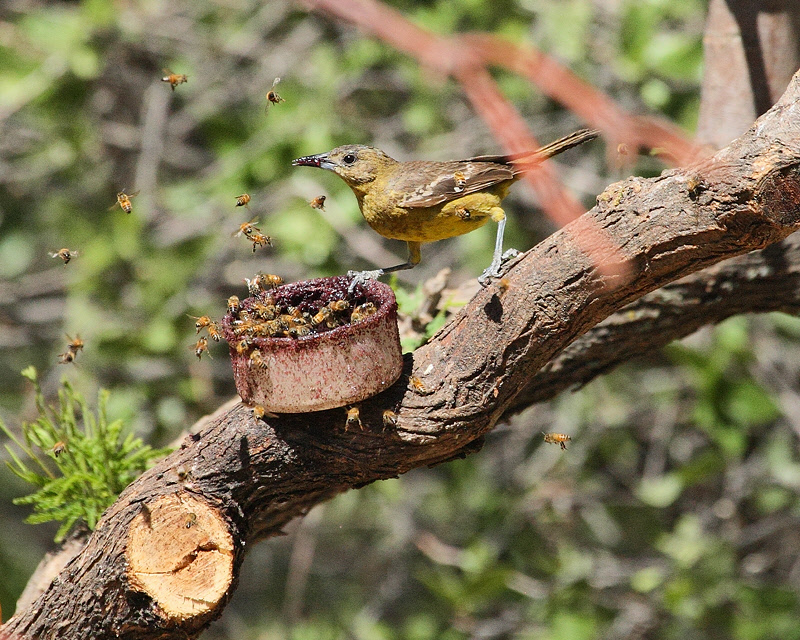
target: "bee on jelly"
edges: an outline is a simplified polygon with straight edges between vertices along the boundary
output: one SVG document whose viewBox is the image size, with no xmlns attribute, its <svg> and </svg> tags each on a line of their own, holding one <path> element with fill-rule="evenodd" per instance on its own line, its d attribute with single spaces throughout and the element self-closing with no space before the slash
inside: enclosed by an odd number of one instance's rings
<svg viewBox="0 0 800 640">
<path fill-rule="evenodd" d="M 67 248 L 63 248 L 55 252 L 48 253 L 53 258 L 58 258 L 62 260 L 65 266 L 69 263 L 72 258 L 78 256 L 78 252 L 70 250 Z"/>
<path fill-rule="evenodd" d="M 278 104 L 281 102 L 285 101 L 275 90 L 275 86 L 280 82 L 280 78 L 278 76 L 273 82 L 271 87 L 269 91 L 267 92 L 266 97 L 267 102 L 265 108 L 265 112 L 266 112 L 270 104 Z"/>
<path fill-rule="evenodd" d="M 172 90 L 174 91 L 176 87 L 180 84 L 188 82 L 188 76 L 184 74 L 176 74 L 172 72 L 168 69 L 162 69 L 166 76 L 162 77 L 161 81 L 170 83 Z"/>
<path fill-rule="evenodd" d="M 130 194 L 126 194 L 124 189 L 117 194 L 117 202 L 112 205 L 108 210 L 111 210 L 118 206 L 122 209 L 125 213 L 130 214 L 132 210 L 132 206 L 131 199 L 138 195 L 139 191 Z"/>
<path fill-rule="evenodd" d="M 573 440 L 571 437 L 565 434 L 559 433 L 546 433 L 542 432 L 542 434 L 546 443 L 559 444 L 562 450 L 567 450 L 566 442 Z"/>
<path fill-rule="evenodd" d="M 252 198 L 249 194 L 245 193 L 236 197 L 236 207 L 246 206 L 249 208 L 248 204 Z"/>
<path fill-rule="evenodd" d="M 324 204 L 326 199 L 326 195 L 320 195 L 310 201 L 309 204 L 312 208 L 319 210 L 324 211 Z"/>
<path fill-rule="evenodd" d="M 283 284 L 284 280 L 280 275 L 259 273 L 256 276 L 255 281 L 262 290 L 272 289 L 276 289 Z"/>
<path fill-rule="evenodd" d="M 367 302 L 354 307 L 351 317 L 351 323 L 355 323 L 363 320 L 376 313 L 377 309 L 373 302 Z"/>
</svg>

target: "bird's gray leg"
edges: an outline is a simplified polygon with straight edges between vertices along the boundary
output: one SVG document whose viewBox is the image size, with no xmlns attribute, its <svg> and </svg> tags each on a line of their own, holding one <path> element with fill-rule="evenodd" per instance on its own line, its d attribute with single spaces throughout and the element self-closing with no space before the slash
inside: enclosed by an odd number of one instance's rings
<svg viewBox="0 0 800 640">
<path fill-rule="evenodd" d="M 347 276 L 353 278 L 348 288 L 348 293 L 352 294 L 356 286 L 365 284 L 367 280 L 376 279 L 388 273 L 410 269 L 417 265 L 421 259 L 421 251 L 420 253 L 421 242 L 407 242 L 409 253 L 409 259 L 404 263 L 381 269 L 361 271 L 348 271 Z"/>
<path fill-rule="evenodd" d="M 505 216 L 499 220 L 493 257 L 491 264 L 478 278 L 479 283 L 483 286 L 487 286 L 492 278 L 499 278 L 502 273 L 502 265 L 510 259 L 519 255 L 519 251 L 515 249 L 510 249 L 503 254 L 503 239 L 506 220 Z"/>
</svg>

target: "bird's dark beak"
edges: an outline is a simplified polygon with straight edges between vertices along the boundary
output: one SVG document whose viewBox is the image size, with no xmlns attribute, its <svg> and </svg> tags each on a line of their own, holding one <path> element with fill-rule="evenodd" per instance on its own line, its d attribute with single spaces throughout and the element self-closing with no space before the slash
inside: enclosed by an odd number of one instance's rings
<svg viewBox="0 0 800 640">
<path fill-rule="evenodd" d="M 309 166 L 332 170 L 335 165 L 328 160 L 328 154 L 326 153 L 306 156 L 291 161 L 293 166 Z"/>
</svg>

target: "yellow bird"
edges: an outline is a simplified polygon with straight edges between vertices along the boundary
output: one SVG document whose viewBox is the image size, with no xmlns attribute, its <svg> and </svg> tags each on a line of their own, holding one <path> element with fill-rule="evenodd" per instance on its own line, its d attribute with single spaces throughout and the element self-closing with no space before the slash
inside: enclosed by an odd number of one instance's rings
<svg viewBox="0 0 800 640">
<path fill-rule="evenodd" d="M 356 196 L 362 214 L 370 226 L 382 236 L 407 242 L 410 257 L 405 263 L 378 270 L 348 273 L 360 281 L 396 271 L 409 269 L 420 263 L 420 245 L 464 234 L 481 227 L 490 219 L 499 223 L 492 262 L 479 279 L 485 285 L 491 277 L 500 277 L 503 260 L 503 239 L 506 217 L 500 205 L 510 186 L 526 172 L 534 169 L 547 159 L 597 137 L 600 133 L 595 130 L 580 130 L 539 149 L 512 155 L 489 155 L 454 161 L 397 161 L 379 149 L 363 145 L 344 145 L 325 153 L 301 157 L 292 162 L 293 166 L 311 166 L 331 170 L 344 180 Z"/>
</svg>

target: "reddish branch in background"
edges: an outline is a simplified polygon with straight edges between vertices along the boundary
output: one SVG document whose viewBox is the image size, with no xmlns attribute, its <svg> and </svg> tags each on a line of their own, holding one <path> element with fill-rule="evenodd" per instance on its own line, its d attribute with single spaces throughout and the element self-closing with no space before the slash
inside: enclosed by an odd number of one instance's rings
<svg viewBox="0 0 800 640">
<path fill-rule="evenodd" d="M 521 115 L 503 95 L 486 67 L 497 64 L 525 76 L 552 98 L 560 102 L 589 123 L 603 130 L 613 145 L 623 142 L 633 149 L 658 147 L 666 159 L 681 165 L 699 157 L 700 149 L 682 135 L 676 127 L 659 119 L 632 116 L 620 108 L 608 97 L 547 56 L 530 47 L 523 48 L 488 34 L 469 34 L 443 37 L 415 25 L 400 13 L 376 0 L 300 0 L 308 8 L 348 21 L 416 59 L 423 65 L 441 74 L 452 76 L 460 85 L 475 110 L 485 121 L 497 139 L 509 153 L 518 153 L 541 146 L 530 131 Z M 582 215 L 583 207 L 563 186 L 551 167 L 545 164 L 538 170 L 527 174 L 524 179 L 533 187 L 546 214 L 560 227 Z M 620 273 L 619 254 L 613 242 L 601 230 L 582 224 L 580 240 L 581 248 L 591 255 L 602 271 Z"/>
</svg>

